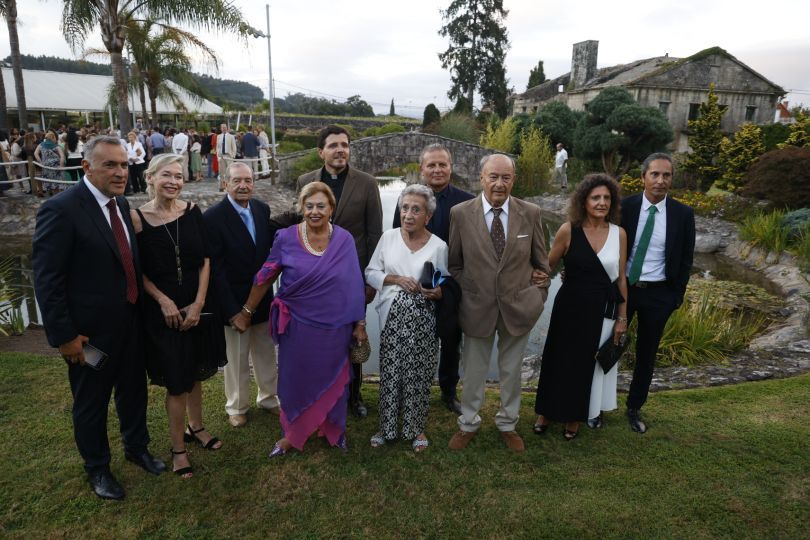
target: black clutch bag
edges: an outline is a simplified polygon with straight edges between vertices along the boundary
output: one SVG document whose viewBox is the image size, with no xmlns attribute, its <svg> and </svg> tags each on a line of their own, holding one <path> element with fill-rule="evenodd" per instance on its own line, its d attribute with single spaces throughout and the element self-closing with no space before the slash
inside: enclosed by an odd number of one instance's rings
<svg viewBox="0 0 810 540">
<path fill-rule="evenodd" d="M 612 336 L 600 347 L 596 353 L 595 357 L 605 373 L 614 367 L 626 350 L 628 345 L 628 342 L 626 334 L 621 337 L 618 345 L 615 345 Z"/>
<path fill-rule="evenodd" d="M 434 279 L 435 269 L 433 263 L 430 261 L 425 261 L 422 272 L 420 277 L 419 282 L 422 288 L 427 289 L 434 289 Z"/>
</svg>

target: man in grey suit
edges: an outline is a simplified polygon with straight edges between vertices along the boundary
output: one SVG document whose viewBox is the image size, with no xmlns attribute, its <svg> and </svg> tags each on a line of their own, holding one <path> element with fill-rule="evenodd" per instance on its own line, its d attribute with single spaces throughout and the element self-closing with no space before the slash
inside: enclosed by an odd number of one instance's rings
<svg viewBox="0 0 810 540">
<path fill-rule="evenodd" d="M 495 422 L 508 448 L 517 452 L 524 451 L 524 443 L 515 429 L 519 416 L 521 389 L 521 364 L 530 331 L 541 314 L 548 291 L 543 286 L 539 272 L 550 273 L 539 206 L 509 196 L 516 180 L 514 161 L 508 156 L 496 153 L 482 159 L 480 180 L 483 193 L 474 199 L 454 206 L 451 211 L 448 269 L 463 290 L 459 310 L 459 321 L 465 336 L 462 358 L 463 373 L 462 413 L 458 418 L 459 431 L 449 441 L 450 450 L 463 450 L 481 426 L 479 412 L 484 400 L 485 381 L 496 333 L 498 338 L 498 357 L 501 403 Z"/>
<path fill-rule="evenodd" d="M 382 234 L 382 209 L 378 184 L 374 177 L 364 172 L 349 167 L 350 150 L 350 135 L 343 127 L 329 125 L 320 132 L 318 142 L 319 155 L 324 162 L 323 167 L 300 176 L 297 182 L 298 192 L 308 183 L 318 181 L 326 183 L 333 191 L 337 204 L 331 222 L 349 231 L 354 238 L 361 269 L 365 270 Z M 362 364 L 353 364 L 353 374 L 349 398 L 349 408 L 355 416 L 362 418 L 367 415 L 367 409 L 363 403 L 360 391 L 362 379 Z M 373 301 L 375 290 L 366 284 L 366 303 Z"/>
</svg>

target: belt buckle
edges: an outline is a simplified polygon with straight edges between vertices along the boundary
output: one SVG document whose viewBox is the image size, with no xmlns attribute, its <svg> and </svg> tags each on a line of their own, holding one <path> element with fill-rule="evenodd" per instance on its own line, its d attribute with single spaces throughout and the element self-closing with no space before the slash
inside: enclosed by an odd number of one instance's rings
<svg viewBox="0 0 810 540">
<path fill-rule="evenodd" d="M 646 289 L 648 286 L 647 282 L 642 281 L 639 281 L 634 285 L 638 288 Z"/>
</svg>

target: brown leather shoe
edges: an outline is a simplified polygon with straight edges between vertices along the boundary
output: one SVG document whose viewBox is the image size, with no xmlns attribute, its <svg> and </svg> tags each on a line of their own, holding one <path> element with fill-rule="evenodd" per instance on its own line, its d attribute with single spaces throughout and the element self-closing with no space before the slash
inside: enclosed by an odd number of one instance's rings
<svg viewBox="0 0 810 540">
<path fill-rule="evenodd" d="M 448 448 L 455 451 L 464 449 L 476 434 L 476 432 L 457 431 L 449 441 Z"/>
<path fill-rule="evenodd" d="M 235 415 L 229 415 L 229 424 L 233 427 L 240 427 L 244 426 L 247 422 L 247 416 L 244 414 L 237 414 Z"/>
<path fill-rule="evenodd" d="M 507 432 L 501 432 L 501 435 L 509 449 L 515 452 L 522 452 L 526 449 L 523 441 L 519 434 L 515 431 L 509 431 Z"/>
<path fill-rule="evenodd" d="M 280 416 L 280 408 L 281 407 L 278 406 L 270 408 L 260 407 L 263 410 L 275 416 Z"/>
</svg>

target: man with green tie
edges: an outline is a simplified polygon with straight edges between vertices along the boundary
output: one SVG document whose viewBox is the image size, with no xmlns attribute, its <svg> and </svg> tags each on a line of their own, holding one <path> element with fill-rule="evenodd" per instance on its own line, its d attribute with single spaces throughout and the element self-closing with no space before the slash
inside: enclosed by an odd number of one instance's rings
<svg viewBox="0 0 810 540">
<path fill-rule="evenodd" d="M 636 363 L 627 401 L 627 416 L 631 429 L 638 433 L 646 433 L 647 427 L 640 417 L 640 410 L 646 401 L 653 375 L 656 355 L 666 322 L 673 311 L 681 305 L 689 278 L 692 264 L 695 241 L 694 212 L 691 208 L 667 196 L 672 184 L 674 166 L 670 155 L 663 153 L 653 153 L 644 160 L 641 167 L 644 192 L 622 200 L 622 226 L 632 242 L 627 261 L 628 299 L 627 315 L 629 324 L 634 316 L 638 317 L 636 348 Z"/>
</svg>

